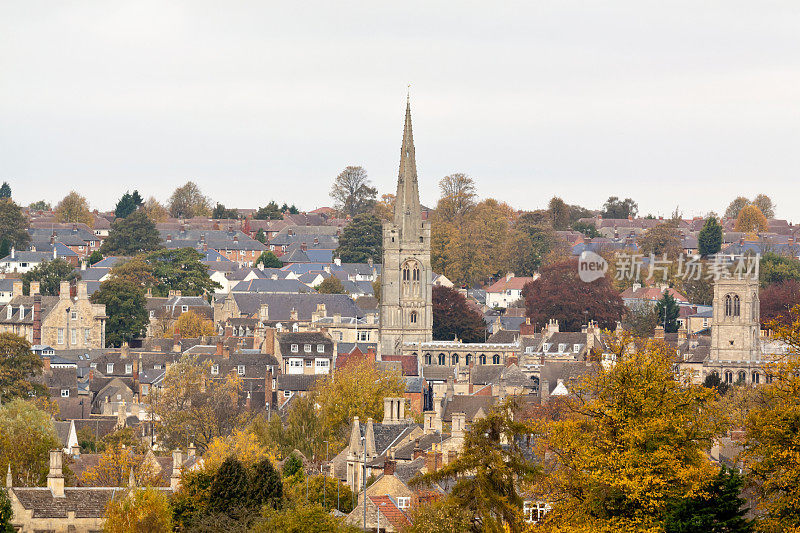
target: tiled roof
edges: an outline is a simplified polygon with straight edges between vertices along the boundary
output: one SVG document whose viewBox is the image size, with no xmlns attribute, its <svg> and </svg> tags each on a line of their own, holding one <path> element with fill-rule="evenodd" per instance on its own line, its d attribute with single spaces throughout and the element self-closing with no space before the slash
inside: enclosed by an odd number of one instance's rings
<svg viewBox="0 0 800 533">
<path fill-rule="evenodd" d="M 512 277 L 509 279 L 503 277 L 486 289 L 486 292 L 498 293 L 507 290 L 522 290 L 525 284 L 529 282 L 534 281 L 535 277 Z"/>
<path fill-rule="evenodd" d="M 117 493 L 122 493 L 124 489 L 103 487 L 99 488 L 79 488 L 65 487 L 65 498 L 54 498 L 49 488 L 13 488 L 12 491 L 24 509 L 32 512 L 32 518 L 67 518 L 68 513 L 74 513 L 76 518 L 101 518 L 105 516 L 105 510 L 109 502 Z"/>
<path fill-rule="evenodd" d="M 396 502 L 388 495 L 382 496 L 370 496 L 370 499 L 381 514 L 396 530 L 400 530 L 411 525 L 411 521 L 405 513 L 397 507 Z"/>
</svg>

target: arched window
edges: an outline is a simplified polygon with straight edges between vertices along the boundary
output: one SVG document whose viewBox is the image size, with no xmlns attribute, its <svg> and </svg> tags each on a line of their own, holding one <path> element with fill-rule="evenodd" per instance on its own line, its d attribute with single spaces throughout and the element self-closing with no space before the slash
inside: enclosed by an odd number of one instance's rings
<svg viewBox="0 0 800 533">
<path fill-rule="evenodd" d="M 420 281 L 420 269 L 417 267 L 416 266 L 413 270 L 412 277 L 413 281 Z"/>
<path fill-rule="evenodd" d="M 405 281 L 409 281 L 410 279 L 410 270 L 408 265 L 407 264 L 403 266 L 402 273 L 402 280 Z"/>
<path fill-rule="evenodd" d="M 725 308 L 724 315 L 727 316 L 732 316 L 733 312 L 732 298 L 731 295 L 726 295 L 725 298 Z"/>
<path fill-rule="evenodd" d="M 725 379 L 724 378 L 725 383 L 732 383 L 733 381 L 733 373 L 730 371 L 725 371 L 724 375 Z"/>
<path fill-rule="evenodd" d="M 292 331 L 295 332 L 299 331 L 299 324 L 295 323 L 292 326 Z"/>
<path fill-rule="evenodd" d="M 755 370 L 752 374 L 752 383 L 757 384 L 761 383 L 760 382 L 760 373 L 756 371 Z"/>
<path fill-rule="evenodd" d="M 457 354 L 453 354 L 451 357 L 451 364 L 453 365 L 457 365 L 459 362 L 459 355 Z"/>
<path fill-rule="evenodd" d="M 757 321 L 759 313 L 758 312 L 757 299 L 757 295 L 753 292 L 751 303 L 751 315 L 750 319 L 753 321 Z"/>
<path fill-rule="evenodd" d="M 772 383 L 773 379 L 773 378 L 772 374 L 768 373 L 766 375 L 766 383 L 768 384 Z"/>
<path fill-rule="evenodd" d="M 499 354 L 495 354 L 492 359 L 493 363 L 493 364 L 498 365 L 500 364 L 500 356 Z"/>
<path fill-rule="evenodd" d="M 410 314 L 410 321 L 412 324 L 417 323 L 418 315 L 416 311 L 412 311 Z"/>
<path fill-rule="evenodd" d="M 739 371 L 738 373 L 737 382 L 741 383 L 745 383 L 746 381 L 746 373 L 743 371 Z"/>
<path fill-rule="evenodd" d="M 479 362 L 481 365 L 485 365 L 486 363 L 486 356 L 485 354 L 481 354 L 479 357 Z"/>
<path fill-rule="evenodd" d="M 472 354 L 467 353 L 465 357 L 465 363 L 466 365 L 470 365 L 472 361 Z"/>
<path fill-rule="evenodd" d="M 431 355 L 430 353 L 426 353 L 424 357 L 425 364 L 427 365 L 431 365 L 432 359 Z"/>
<path fill-rule="evenodd" d="M 733 299 L 733 316 L 740 316 L 740 299 L 738 295 L 735 295 Z"/>
<path fill-rule="evenodd" d="M 440 353 L 438 356 L 438 364 L 441 365 L 445 365 L 446 363 L 446 357 L 444 353 Z"/>
</svg>

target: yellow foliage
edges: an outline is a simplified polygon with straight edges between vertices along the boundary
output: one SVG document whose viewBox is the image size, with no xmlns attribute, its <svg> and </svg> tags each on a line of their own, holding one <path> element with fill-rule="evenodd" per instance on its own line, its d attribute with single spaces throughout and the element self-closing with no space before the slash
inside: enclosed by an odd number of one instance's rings
<svg viewBox="0 0 800 533">
<path fill-rule="evenodd" d="M 72 191 L 58 203 L 54 211 L 57 222 L 70 223 L 84 223 L 92 228 L 94 223 L 94 218 L 90 212 L 87 199 L 74 191 Z"/>
<path fill-rule="evenodd" d="M 143 461 L 143 455 L 137 454 L 134 450 L 119 443 L 115 443 L 107 447 L 101 456 L 98 465 L 83 472 L 80 479 L 81 484 L 85 486 L 112 487 L 120 487 L 127 486 L 131 470 L 133 470 L 137 485 L 157 485 L 160 481 L 151 465 Z"/>
<path fill-rule="evenodd" d="M 230 435 L 226 437 L 217 437 L 210 443 L 206 452 L 203 456 L 203 469 L 208 472 L 215 472 L 225 459 L 232 456 L 236 458 L 245 465 L 251 465 L 265 458 L 269 459 L 273 464 L 277 464 L 277 457 L 272 450 L 264 446 L 253 432 L 247 429 L 237 429 Z"/>
<path fill-rule="evenodd" d="M 111 500 L 106 509 L 106 519 L 103 530 L 107 533 L 166 533 L 172 531 L 172 513 L 166 493 L 150 487 L 145 489 L 135 489 L 119 495 Z"/>
<path fill-rule="evenodd" d="M 735 230 L 738 232 L 749 233 L 754 233 L 767 231 L 768 227 L 768 222 L 766 218 L 759 208 L 756 205 L 750 204 L 741 209 L 737 218 L 735 226 Z"/>
<path fill-rule="evenodd" d="M 182 338 L 197 338 L 203 336 L 210 336 L 216 333 L 214 325 L 212 321 L 201 316 L 190 310 L 181 314 L 176 323 L 178 330 Z M 172 332 L 167 332 L 164 338 L 172 338 Z"/>
</svg>

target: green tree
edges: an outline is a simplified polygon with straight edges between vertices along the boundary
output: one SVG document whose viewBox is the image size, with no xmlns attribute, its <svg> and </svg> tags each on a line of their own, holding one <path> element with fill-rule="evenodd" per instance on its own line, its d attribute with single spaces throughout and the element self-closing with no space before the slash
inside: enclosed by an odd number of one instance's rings
<svg viewBox="0 0 800 533">
<path fill-rule="evenodd" d="M 287 458 L 284 463 L 283 468 L 283 477 L 287 478 L 293 476 L 302 470 L 303 466 L 301 459 L 295 453 L 291 453 Z"/>
<path fill-rule="evenodd" d="M 638 240 L 639 251 L 646 255 L 654 254 L 659 257 L 666 256 L 672 259 L 677 258 L 682 251 L 681 239 L 676 226 L 672 222 L 657 225 L 647 230 Z"/>
<path fill-rule="evenodd" d="M 678 500 L 666 513 L 665 526 L 665 533 L 748 533 L 753 531 L 753 523 L 745 517 L 748 510 L 744 505 L 746 500 L 740 496 L 744 478 L 736 472 L 723 466 L 714 478 L 708 481 L 699 494 Z"/>
<path fill-rule="evenodd" d="M 446 498 L 417 506 L 412 508 L 410 517 L 412 524 L 403 530 L 403 533 L 450 533 L 471 530 L 473 517 L 468 510 L 463 508 L 450 498 Z"/>
<path fill-rule="evenodd" d="M 704 225 L 698 236 L 698 246 L 700 254 L 704 257 L 718 253 L 721 249 L 723 238 L 723 229 L 721 225 L 715 217 L 710 217 L 705 220 Z"/>
<path fill-rule="evenodd" d="M 147 255 L 145 261 L 149 265 L 156 280 L 153 290 L 154 296 L 167 296 L 170 290 L 180 290 L 183 295 L 192 296 L 202 295 L 211 292 L 220 286 L 210 278 L 207 267 L 201 261 L 203 255 L 193 248 L 182 248 L 180 249 L 153 251 Z"/>
<path fill-rule="evenodd" d="M 28 221 L 22 212 L 21 208 L 10 199 L 0 199 L 0 242 L 7 251 L 3 256 L 7 255 L 11 247 L 21 248 L 27 244 L 30 240 L 30 236 L 27 231 Z"/>
<path fill-rule="evenodd" d="M 106 533 L 167 533 L 173 530 L 172 510 L 170 506 L 169 498 L 165 492 L 151 487 L 145 488 L 136 488 L 126 491 L 120 491 L 109 503 L 106 509 L 106 518 L 103 529 Z"/>
<path fill-rule="evenodd" d="M 724 215 L 724 219 L 736 219 L 742 209 L 751 203 L 746 197 L 739 196 L 732 201 L 727 208 Z"/>
<path fill-rule="evenodd" d="M 359 166 L 347 166 L 335 179 L 330 192 L 330 196 L 334 201 L 334 206 L 342 215 L 353 217 L 358 214 L 368 212 L 372 210 L 376 202 L 377 189 L 371 186 L 371 183 L 364 168 Z"/>
<path fill-rule="evenodd" d="M 234 209 L 228 209 L 221 203 L 217 202 L 215 207 L 212 212 L 211 218 L 216 219 L 239 219 L 239 214 L 238 210 Z"/>
<path fill-rule="evenodd" d="M 631 217 L 635 217 L 638 213 L 638 204 L 630 198 L 626 198 L 625 200 L 620 200 L 616 195 L 608 198 L 604 205 L 602 214 L 603 218 L 612 219 L 625 219 Z"/>
<path fill-rule="evenodd" d="M 251 530 L 255 533 L 357 533 L 360 529 L 344 524 L 343 520 L 330 514 L 328 510 L 317 504 L 304 504 L 293 507 L 288 507 L 281 510 L 267 510 L 262 519 L 255 524 Z"/>
<path fill-rule="evenodd" d="M 333 255 L 340 258 L 343 263 L 365 263 L 370 259 L 376 262 L 382 261 L 382 225 L 378 217 L 370 213 L 362 213 L 355 216 L 351 222 L 344 228 L 339 239 L 339 245 Z"/>
<path fill-rule="evenodd" d="M 331 275 L 323 280 L 323 281 L 317 288 L 317 292 L 324 294 L 345 294 L 347 293 L 341 281 L 335 276 Z"/>
<path fill-rule="evenodd" d="M 0 199 L 10 199 L 12 195 L 11 186 L 7 183 L 9 182 L 4 181 L 0 187 Z"/>
<path fill-rule="evenodd" d="M 88 262 L 90 266 L 95 264 L 103 260 L 103 257 L 102 253 L 98 250 L 94 250 L 88 259 Z"/>
<path fill-rule="evenodd" d="M 119 200 L 116 205 L 114 214 L 117 219 L 124 218 L 136 211 L 144 202 L 136 189 L 132 194 L 127 191 Z"/>
<path fill-rule="evenodd" d="M 113 277 L 101 283 L 100 288 L 92 294 L 91 299 L 93 303 L 105 305 L 107 318 L 106 323 L 106 346 L 119 346 L 124 342 L 129 342 L 133 339 L 144 336 L 149 320 L 144 292 L 142 288 L 129 280 Z"/>
<path fill-rule="evenodd" d="M 73 190 L 57 204 L 55 211 L 56 221 L 64 223 L 83 223 L 90 227 L 93 227 L 94 219 L 90 211 L 87 199 Z"/>
<path fill-rule="evenodd" d="M 49 470 L 49 450 L 62 447 L 55 430 L 50 414 L 37 408 L 32 402 L 18 399 L 9 402 L 4 394 L 3 404 L 0 408 L 0 470 L 6 472 L 10 463 L 14 486 L 37 486 L 44 483 Z"/>
<path fill-rule="evenodd" d="M 6 488 L 0 488 L 0 533 L 15 533 L 16 529 L 11 524 L 13 517 L 13 510 Z"/>
<path fill-rule="evenodd" d="M 51 204 L 44 200 L 40 200 L 32 203 L 28 206 L 30 210 L 35 211 L 42 211 L 44 212 L 52 210 Z"/>
<path fill-rule="evenodd" d="M 552 228 L 556 230 L 565 230 L 569 227 L 570 219 L 570 212 L 569 207 L 560 197 L 553 197 L 548 204 L 548 214 Z"/>
<path fill-rule="evenodd" d="M 80 279 L 80 274 L 76 271 L 72 265 L 62 258 L 57 258 L 52 260 L 41 263 L 29 271 L 24 273 L 21 278 L 23 282 L 23 293 L 30 294 L 30 281 L 38 281 L 40 284 L 40 294 L 50 296 L 58 296 L 60 291 L 60 283 L 63 281 L 73 282 Z"/>
<path fill-rule="evenodd" d="M 42 371 L 42 362 L 40 357 L 32 352 L 30 343 L 23 337 L 8 332 L 0 333 L 0 399 L 4 402 L 14 398 L 29 398 L 33 396 L 43 396 L 47 394 L 47 388 L 39 382 L 37 377 Z"/>
<path fill-rule="evenodd" d="M 556 247 L 556 238 L 551 227 L 545 225 L 534 223 L 534 215 L 527 213 L 519 218 L 515 224 L 511 244 L 511 268 L 517 276 L 532 276 L 537 273 L 546 258 Z"/>
<path fill-rule="evenodd" d="M 153 222 L 144 211 L 137 210 L 123 218 L 118 218 L 112 223 L 108 237 L 104 240 L 100 252 L 106 256 L 121 255 L 134 255 L 138 253 L 156 250 L 163 248 L 160 241 L 160 236 Z"/>
<path fill-rule="evenodd" d="M 274 509 L 281 506 L 283 495 L 283 485 L 280 475 L 275 468 L 269 458 L 263 458 L 252 466 L 250 476 L 250 494 L 249 498 L 251 507 L 259 509 L 266 505 Z"/>
<path fill-rule="evenodd" d="M 465 342 L 471 343 L 486 341 L 486 324 L 482 314 L 476 309 L 471 307 L 464 295 L 455 289 L 442 286 L 434 286 L 432 290 L 433 332 L 433 339 L 451 341 L 456 337 Z"/>
<path fill-rule="evenodd" d="M 322 475 L 309 476 L 306 481 L 305 476 L 290 476 L 285 479 L 284 495 L 289 506 L 297 506 L 309 504 L 319 505 L 330 511 L 337 509 L 337 491 L 339 503 L 339 512 L 348 513 L 353 510 L 355 497 L 347 484 L 342 483 L 337 479 Z"/>
<path fill-rule="evenodd" d="M 239 460 L 233 457 L 229 457 L 222 464 L 216 473 L 210 487 L 208 503 L 208 508 L 211 512 L 235 516 L 236 512 L 241 512 L 242 507 L 246 507 L 249 489 L 248 477 L 246 469 Z"/>
<path fill-rule="evenodd" d="M 493 409 L 484 417 L 474 421 L 465 435 L 462 451 L 456 458 L 441 468 L 417 477 L 411 481 L 412 486 L 426 486 L 432 483 L 451 482 L 452 489 L 448 498 L 457 506 L 468 511 L 472 516 L 471 530 L 493 532 L 509 531 L 513 533 L 522 531 L 524 524 L 521 514 L 522 502 L 520 487 L 535 480 L 540 472 L 539 468 L 526 457 L 521 443 L 533 432 L 528 425 L 516 420 L 512 413 L 518 406 L 514 400 L 508 400 Z"/>
<path fill-rule="evenodd" d="M 648 338 L 652 336 L 655 328 L 658 324 L 658 313 L 655 307 L 648 303 L 640 303 L 632 306 L 626 306 L 626 311 L 623 323 L 624 329 L 637 337 Z"/>
<path fill-rule="evenodd" d="M 665 327 L 665 333 L 674 333 L 678 331 L 679 326 L 677 320 L 679 313 L 679 305 L 673 296 L 667 291 L 665 291 L 661 299 L 656 303 L 656 307 L 658 314 L 658 325 Z"/>
<path fill-rule="evenodd" d="M 255 240 L 263 244 L 266 244 L 267 240 L 266 234 L 262 228 L 261 229 L 260 227 L 255 236 Z"/>
<path fill-rule="evenodd" d="M 177 218 L 190 218 L 198 216 L 207 216 L 211 213 L 210 200 L 204 196 L 196 183 L 189 181 L 186 184 L 175 189 L 168 202 L 168 208 L 171 216 Z"/>
<path fill-rule="evenodd" d="M 254 219 L 265 220 L 279 220 L 283 219 L 283 212 L 275 201 L 270 201 L 267 205 L 259 208 L 254 215 Z"/>
<path fill-rule="evenodd" d="M 712 373 L 707 375 L 703 382 L 703 386 L 710 389 L 715 389 L 720 396 L 726 395 L 724 394 L 729 390 L 729 385 L 723 381 L 717 373 Z"/>
<path fill-rule="evenodd" d="M 257 268 L 260 264 L 264 266 L 264 268 L 281 268 L 284 266 L 282 261 L 271 251 L 267 250 L 267 251 L 262 252 L 258 259 L 257 259 L 252 267 Z"/>
<path fill-rule="evenodd" d="M 573 224 L 572 229 L 581 233 L 588 238 L 592 239 L 601 236 L 595 225 L 589 222 L 582 221 L 578 221 Z"/>
<path fill-rule="evenodd" d="M 763 255 L 760 260 L 759 273 L 760 284 L 762 288 L 772 284 L 790 280 L 800 281 L 800 260 L 790 257 L 768 252 Z"/>
</svg>

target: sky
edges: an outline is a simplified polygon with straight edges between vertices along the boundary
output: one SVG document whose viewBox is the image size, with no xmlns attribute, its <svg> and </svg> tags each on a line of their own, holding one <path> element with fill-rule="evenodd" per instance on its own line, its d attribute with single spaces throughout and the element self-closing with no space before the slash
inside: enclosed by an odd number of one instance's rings
<svg viewBox="0 0 800 533">
<path fill-rule="evenodd" d="M 771 195 L 778 217 L 799 221 L 800 106 L 800 3 L 793 1 L 527 1 L 523 2 L 355 1 L 80 1 L 0 0 L 0 179 L 10 182 L 16 202 L 26 205 L 42 198 L 54 204 L 73 188 L 86 196 L 94 209 L 109 210 L 127 189 L 165 201 L 176 187 L 193 179 L 209 197 L 230 207 L 255 208 L 273 199 L 309 210 L 332 203 L 328 195 L 333 178 L 347 165 L 363 165 L 380 193 L 395 192 L 406 94 L 410 86 L 420 190 L 423 204 L 435 206 L 440 178 L 457 171 L 474 177 L 480 197 L 493 197 L 524 210 L 545 207 L 552 195 L 596 210 L 611 195 L 636 199 L 641 213 L 668 216 L 677 208 L 687 217 L 722 211 L 735 196 Z"/>
</svg>

